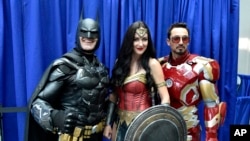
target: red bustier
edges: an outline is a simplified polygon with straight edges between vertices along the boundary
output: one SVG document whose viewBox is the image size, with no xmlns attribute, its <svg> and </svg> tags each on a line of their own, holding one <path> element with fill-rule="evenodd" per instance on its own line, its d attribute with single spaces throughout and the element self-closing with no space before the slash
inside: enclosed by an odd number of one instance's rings
<svg viewBox="0 0 250 141">
<path fill-rule="evenodd" d="M 118 106 L 120 110 L 133 111 L 142 111 L 152 106 L 152 101 L 148 91 L 145 84 L 146 81 L 144 72 L 139 74 L 136 74 L 132 76 L 131 76 L 126 79 L 123 87 L 118 87 L 116 90 L 117 93 L 119 98 Z"/>
</svg>

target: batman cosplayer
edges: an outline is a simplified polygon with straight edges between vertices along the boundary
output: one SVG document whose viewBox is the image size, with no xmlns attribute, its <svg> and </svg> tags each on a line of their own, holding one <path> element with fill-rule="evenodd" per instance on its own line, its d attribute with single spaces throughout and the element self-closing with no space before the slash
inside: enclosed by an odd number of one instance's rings
<svg viewBox="0 0 250 141">
<path fill-rule="evenodd" d="M 83 141 L 101 141 L 103 128 L 105 121 L 105 100 L 108 91 L 109 77 L 107 68 L 100 62 L 94 54 L 99 45 L 99 25 L 95 20 L 89 18 L 85 19 L 81 19 L 78 25 L 76 37 L 76 47 L 71 51 L 65 54 L 60 58 L 55 60 L 47 69 L 44 74 L 31 98 L 29 105 L 29 110 L 27 118 L 27 124 L 25 141 Z"/>
</svg>

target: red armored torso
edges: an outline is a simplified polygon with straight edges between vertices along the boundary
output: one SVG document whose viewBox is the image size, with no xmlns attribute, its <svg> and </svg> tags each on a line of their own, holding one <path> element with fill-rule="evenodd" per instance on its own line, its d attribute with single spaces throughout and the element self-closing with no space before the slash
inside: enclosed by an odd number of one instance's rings
<svg viewBox="0 0 250 141">
<path fill-rule="evenodd" d="M 191 62 L 191 60 L 195 57 L 197 57 L 194 55 L 188 55 L 178 60 L 180 64 L 175 66 L 176 62 L 172 62 L 172 66 L 170 62 L 166 62 L 163 66 L 163 70 L 167 86 L 170 94 L 171 102 L 171 106 L 178 108 L 184 105 L 189 106 L 198 104 L 201 99 L 198 82 L 199 84 L 199 74 L 197 71 L 193 71 L 196 64 Z"/>
</svg>

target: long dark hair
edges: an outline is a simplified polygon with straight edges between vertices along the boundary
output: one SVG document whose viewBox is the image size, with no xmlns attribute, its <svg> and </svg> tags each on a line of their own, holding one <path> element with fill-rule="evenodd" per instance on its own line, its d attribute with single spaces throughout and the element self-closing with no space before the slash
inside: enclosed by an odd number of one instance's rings
<svg viewBox="0 0 250 141">
<path fill-rule="evenodd" d="M 143 27 L 147 29 L 148 39 L 148 46 L 147 48 L 141 57 L 141 60 L 139 65 L 143 67 L 145 69 L 146 73 L 146 77 L 147 81 L 146 85 L 148 88 L 152 88 L 154 86 L 154 82 L 152 77 L 150 73 L 149 63 L 149 59 L 151 58 L 155 58 L 156 56 L 155 48 L 154 48 L 150 32 L 148 27 L 145 23 L 141 21 L 137 21 L 130 25 L 126 32 L 125 36 L 124 36 L 121 48 L 119 52 L 117 60 L 112 71 L 111 84 L 114 88 L 118 86 L 119 87 L 123 86 L 124 81 L 125 79 L 129 74 L 130 70 L 130 66 L 132 58 L 133 50 L 133 44 L 135 33 L 137 28 Z"/>
</svg>

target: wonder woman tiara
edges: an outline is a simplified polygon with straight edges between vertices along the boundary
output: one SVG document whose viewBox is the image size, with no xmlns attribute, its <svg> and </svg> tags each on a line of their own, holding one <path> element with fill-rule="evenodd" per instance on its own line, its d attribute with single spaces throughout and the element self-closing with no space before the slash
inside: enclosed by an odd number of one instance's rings
<svg viewBox="0 0 250 141">
<path fill-rule="evenodd" d="M 136 29 L 136 33 L 141 37 L 142 37 L 147 33 L 147 29 L 143 27 L 139 27 L 141 28 Z"/>
</svg>

